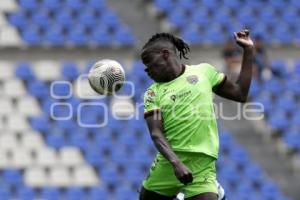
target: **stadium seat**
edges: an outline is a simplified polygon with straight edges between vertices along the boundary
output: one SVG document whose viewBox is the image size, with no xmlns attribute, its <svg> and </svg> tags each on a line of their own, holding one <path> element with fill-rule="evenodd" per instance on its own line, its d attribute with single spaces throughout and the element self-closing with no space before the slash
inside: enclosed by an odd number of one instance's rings
<svg viewBox="0 0 300 200">
<path fill-rule="evenodd" d="M 18 11 L 20 12 L 15 12 L 8 15 L 8 19 L 9 23 L 16 27 L 16 28 L 24 30 L 23 29 L 28 26 L 27 16 L 25 12 L 26 11 Z"/>
<path fill-rule="evenodd" d="M 31 22 L 38 27 L 43 29 L 47 31 L 52 24 L 51 23 L 53 22 L 51 22 L 49 14 L 47 10 L 46 10 L 40 9 L 42 10 L 38 10 L 38 12 L 33 12 L 31 18 Z"/>
<path fill-rule="evenodd" d="M 52 149 L 48 148 L 42 148 L 44 149 L 39 149 L 36 153 L 36 157 L 35 164 L 36 166 L 45 167 L 53 167 L 58 165 L 58 157 L 56 151 Z"/>
<path fill-rule="evenodd" d="M 54 61 L 48 60 L 42 60 L 44 61 L 39 61 L 34 63 L 33 67 L 36 78 L 42 81 L 48 81 L 57 80 L 60 76 L 60 72 L 58 63 Z"/>
<path fill-rule="evenodd" d="M 62 27 L 58 25 L 56 26 L 52 26 L 51 29 L 47 30 L 45 34 L 45 43 L 50 45 L 51 46 L 60 46 L 64 45 L 65 39 L 66 39 L 64 34 L 63 31 L 63 27 Z"/>
<path fill-rule="evenodd" d="M 23 28 L 21 31 L 21 36 L 23 40 L 24 40 L 26 44 L 33 46 L 41 44 L 43 40 L 43 36 L 41 35 L 40 30 L 35 26 L 31 26 L 33 27 L 26 27 L 26 29 Z"/>
<path fill-rule="evenodd" d="M 0 189 L 0 193 L 1 199 L 5 200 L 8 199 L 12 199 L 13 197 L 14 196 L 10 193 L 9 188 L 5 187 L 1 187 Z"/>
<path fill-rule="evenodd" d="M 32 166 L 31 167 L 26 170 L 25 169 L 24 177 L 24 181 L 26 184 L 27 185 L 31 187 L 38 187 L 38 188 L 46 186 L 49 184 L 48 179 L 48 177 L 44 168 L 40 167 L 36 167 Z"/>
<path fill-rule="evenodd" d="M 40 106 L 39 105 L 37 101 L 37 100 L 32 97 L 28 96 L 26 96 L 18 100 L 17 105 L 17 111 L 26 116 L 37 116 L 41 114 Z"/>
<path fill-rule="evenodd" d="M 69 61 L 71 62 L 66 62 L 62 63 L 61 69 L 61 73 L 66 80 L 73 81 L 79 76 L 79 71 L 76 63 Z"/>
<path fill-rule="evenodd" d="M 66 140 L 63 134 L 52 134 L 54 133 L 47 135 L 46 141 L 47 145 L 56 149 L 59 149 L 66 145 Z"/>
<path fill-rule="evenodd" d="M 29 187 L 24 186 L 19 188 L 18 187 L 17 194 L 17 199 L 28 200 L 36 199 L 35 198 L 35 193 L 34 189 Z"/>
<path fill-rule="evenodd" d="M 80 200 L 86 199 L 85 192 L 83 189 L 84 188 L 78 187 L 71 187 L 66 190 L 64 195 L 65 199 Z"/>
<path fill-rule="evenodd" d="M 134 40 L 133 35 L 130 31 L 129 28 L 123 28 L 125 27 L 118 29 L 115 34 L 115 39 L 120 46 L 129 46 L 134 44 L 135 38 Z"/>
<path fill-rule="evenodd" d="M 89 166 L 83 165 L 81 166 L 79 166 L 75 167 L 74 172 L 73 183 L 75 186 L 84 187 L 90 187 L 98 185 L 99 183 L 98 177 L 97 177 L 95 172 L 93 168 Z"/>
<path fill-rule="evenodd" d="M 109 197 L 111 197 L 111 195 L 109 191 L 105 190 L 105 188 L 103 187 L 92 187 L 89 192 L 89 196 L 88 194 L 90 200 L 95 200 L 110 199 Z"/>
<path fill-rule="evenodd" d="M 29 129 L 29 125 L 27 120 L 23 115 L 17 114 L 12 114 L 8 116 L 7 123 L 7 129 L 11 130 L 12 131 L 19 132 L 21 131 L 25 131 Z"/>
<path fill-rule="evenodd" d="M 24 149 L 26 149 L 37 152 L 37 151 L 45 147 L 44 141 L 42 137 L 39 133 L 32 131 L 28 131 L 22 135 L 21 143 L 21 147 Z"/>
<path fill-rule="evenodd" d="M 168 16 L 168 20 L 171 25 L 175 28 L 182 28 L 188 23 L 188 19 L 186 13 L 184 12 L 186 11 L 180 8 L 178 8 L 176 9 L 171 11 Z"/>
<path fill-rule="evenodd" d="M 16 98 L 20 97 L 25 96 L 26 92 L 26 91 L 23 84 L 20 80 L 16 79 L 12 79 L 5 81 L 5 82 L 3 86 L 4 94 L 8 97 Z"/>
<path fill-rule="evenodd" d="M 30 151 L 28 149 L 24 149 L 18 148 L 19 149 L 14 149 L 12 152 L 12 167 L 16 168 L 17 169 L 27 168 L 31 166 L 32 166 L 33 162 L 33 158 Z"/>
<path fill-rule="evenodd" d="M 52 187 L 46 186 L 48 187 L 43 187 L 41 191 L 41 197 L 42 199 L 57 200 L 61 199 L 61 195 L 59 190 L 60 189 L 56 187 Z"/>
<path fill-rule="evenodd" d="M 7 170 L 3 170 L 2 174 L 2 178 L 5 183 L 6 183 L 8 187 L 10 187 L 15 186 L 13 187 L 18 187 L 22 186 L 23 182 L 22 177 L 22 175 L 20 171 L 15 169 L 5 169 Z M 1 195 L 0 199 L 2 197 Z"/>
<path fill-rule="evenodd" d="M 154 4 L 156 8 L 156 10 L 157 8 L 159 12 L 167 12 L 172 10 L 174 6 L 174 2 L 171 0 L 154 0 Z"/>
<path fill-rule="evenodd" d="M 59 155 L 60 162 L 62 165 L 71 167 L 74 166 L 78 166 L 82 164 L 83 163 L 83 159 L 81 154 L 79 150 L 77 148 L 71 147 L 65 147 L 60 150 Z"/>
<path fill-rule="evenodd" d="M 69 32 L 68 38 L 70 43 L 77 46 L 84 45 L 88 42 L 88 37 L 86 33 L 84 28 L 82 27 L 76 27 L 75 29 Z"/>
<path fill-rule="evenodd" d="M 39 6 L 38 1 L 36 0 L 19 0 L 19 4 L 21 8 L 29 11 L 33 11 L 37 9 Z"/>
<path fill-rule="evenodd" d="M 50 127 L 50 123 L 48 118 L 44 116 L 40 116 L 38 117 L 31 117 L 30 120 L 31 127 L 38 132 L 45 133 L 49 131 Z"/>
<path fill-rule="evenodd" d="M 0 80 L 5 80 L 12 79 L 14 75 L 13 71 L 14 69 L 12 63 L 7 61 L 4 61 L 0 62 Z"/>
<path fill-rule="evenodd" d="M 28 93 L 32 96 L 36 98 L 41 99 L 47 97 L 49 94 L 49 88 L 45 83 L 41 81 L 35 80 L 36 81 L 29 82 L 28 86 L 27 87 Z"/>
<path fill-rule="evenodd" d="M 41 2 L 41 6 L 46 9 L 50 11 L 54 11 L 59 10 L 59 9 L 61 6 L 61 1 L 59 0 L 42 0 Z"/>
<path fill-rule="evenodd" d="M 59 166 L 58 167 L 56 162 L 50 170 L 49 177 L 50 186 L 59 187 L 65 187 L 70 186 L 74 183 L 70 175 L 70 174 L 69 170 L 65 167 Z"/>
<path fill-rule="evenodd" d="M 0 98 L 0 114 L 3 115 L 8 115 L 14 111 L 15 110 L 14 107 L 13 103 L 10 98 Z"/>
<path fill-rule="evenodd" d="M 75 11 L 80 11 L 84 6 L 85 5 L 83 1 L 81 0 L 65 0 L 64 4 L 63 6 L 67 8 L 70 8 Z"/>
<path fill-rule="evenodd" d="M 19 62 L 21 63 L 17 63 L 16 66 L 15 73 L 16 77 L 20 79 L 28 82 L 29 81 L 35 80 L 34 79 L 34 75 L 31 64 L 26 62 Z"/>
</svg>

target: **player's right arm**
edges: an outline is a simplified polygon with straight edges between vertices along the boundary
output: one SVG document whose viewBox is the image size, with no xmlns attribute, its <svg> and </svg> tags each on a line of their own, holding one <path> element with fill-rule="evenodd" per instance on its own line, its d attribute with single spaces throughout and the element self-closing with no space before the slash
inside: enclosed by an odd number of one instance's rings
<svg viewBox="0 0 300 200">
<path fill-rule="evenodd" d="M 151 138 L 155 146 L 160 153 L 170 162 L 174 169 L 174 172 L 177 178 L 181 183 L 186 184 L 192 182 L 193 180 L 192 172 L 183 164 L 174 152 L 171 147 L 166 138 L 164 133 L 163 122 L 162 117 L 157 98 L 156 93 L 152 90 L 148 90 L 145 94 L 144 100 L 145 112 L 144 116 L 150 133 Z"/>
</svg>

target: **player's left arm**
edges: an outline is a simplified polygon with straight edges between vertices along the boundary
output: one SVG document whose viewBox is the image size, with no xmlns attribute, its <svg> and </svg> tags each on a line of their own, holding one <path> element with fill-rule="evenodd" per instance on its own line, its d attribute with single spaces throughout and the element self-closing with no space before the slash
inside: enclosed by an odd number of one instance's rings
<svg viewBox="0 0 300 200">
<path fill-rule="evenodd" d="M 214 88 L 214 92 L 218 95 L 225 98 L 243 103 L 247 101 L 248 92 L 250 87 L 252 74 L 252 69 L 254 57 L 254 44 L 252 40 L 249 36 L 249 31 L 247 30 L 242 30 L 242 31 L 235 33 L 234 34 L 237 44 L 243 48 L 243 54 L 241 70 L 238 78 L 236 82 L 232 82 L 232 81 L 225 78 L 224 76 L 224 80 L 219 85 Z"/>
</svg>

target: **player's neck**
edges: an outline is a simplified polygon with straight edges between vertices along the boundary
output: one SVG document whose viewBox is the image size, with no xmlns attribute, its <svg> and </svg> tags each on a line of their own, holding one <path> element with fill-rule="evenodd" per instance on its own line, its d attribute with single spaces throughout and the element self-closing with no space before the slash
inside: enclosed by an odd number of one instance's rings
<svg viewBox="0 0 300 200">
<path fill-rule="evenodd" d="M 178 65 L 173 68 L 173 73 L 170 73 L 169 80 L 170 81 L 174 80 L 175 79 L 183 74 L 185 70 L 185 65 L 181 64 Z"/>
</svg>

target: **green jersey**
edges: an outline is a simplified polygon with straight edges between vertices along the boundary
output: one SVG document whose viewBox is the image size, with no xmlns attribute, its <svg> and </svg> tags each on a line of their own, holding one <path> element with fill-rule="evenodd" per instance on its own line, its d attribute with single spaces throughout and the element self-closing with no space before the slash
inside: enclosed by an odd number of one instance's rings
<svg viewBox="0 0 300 200">
<path fill-rule="evenodd" d="M 174 151 L 203 153 L 217 158 L 219 145 L 218 133 L 213 101 L 213 89 L 221 83 L 224 79 L 225 75 L 219 72 L 212 66 L 206 63 L 203 63 L 198 65 L 188 66 L 186 64 L 184 73 L 172 81 L 164 83 L 155 83 L 150 86 L 145 93 L 144 98 L 144 112 L 146 116 L 157 110 L 161 111 L 165 137 Z"/>
</svg>

